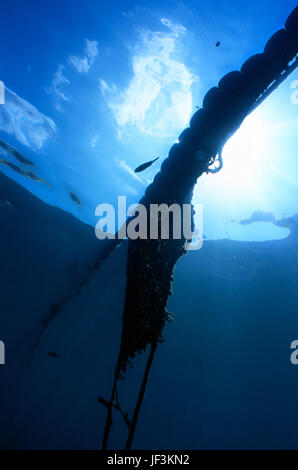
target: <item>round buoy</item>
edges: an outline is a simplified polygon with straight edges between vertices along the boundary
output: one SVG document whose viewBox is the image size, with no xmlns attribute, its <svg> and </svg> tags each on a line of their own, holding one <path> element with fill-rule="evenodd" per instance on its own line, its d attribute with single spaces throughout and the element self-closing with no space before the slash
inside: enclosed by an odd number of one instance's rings
<svg viewBox="0 0 298 470">
<path fill-rule="evenodd" d="M 296 6 L 287 19 L 285 23 L 285 26 L 287 30 L 296 36 L 298 36 L 298 6 Z"/>
<path fill-rule="evenodd" d="M 283 70 L 287 65 L 295 56 L 297 52 L 297 42 L 296 38 L 289 33 L 286 29 L 281 29 L 274 34 L 267 42 L 264 49 L 264 53 L 272 65 L 273 68 L 277 73 Z"/>
</svg>

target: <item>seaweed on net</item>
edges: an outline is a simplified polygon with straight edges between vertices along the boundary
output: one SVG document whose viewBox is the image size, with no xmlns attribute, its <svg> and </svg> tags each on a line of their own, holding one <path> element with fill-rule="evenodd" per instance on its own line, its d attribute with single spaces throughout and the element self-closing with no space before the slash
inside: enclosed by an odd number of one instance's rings
<svg viewBox="0 0 298 470">
<path fill-rule="evenodd" d="M 57 302 L 50 305 L 49 313 L 43 320 L 38 334 L 33 344 L 24 357 L 21 364 L 21 371 L 24 371 L 31 363 L 36 353 L 46 331 L 55 318 L 61 313 L 75 296 L 80 295 L 89 284 L 97 271 L 99 270 L 103 263 L 110 255 L 121 243 L 123 239 L 118 237 L 116 232 L 115 239 L 107 239 L 105 246 L 101 251 L 98 257 L 88 269 L 86 275 L 79 281 L 78 285 L 72 288 L 73 289 Z M 128 224 L 131 218 L 129 218 L 125 221 L 125 225 Z M 123 230 L 122 226 L 121 230 Z"/>
<path fill-rule="evenodd" d="M 181 207 L 185 204 L 191 204 L 193 189 L 197 180 L 204 172 L 213 173 L 220 170 L 222 166 L 222 149 L 226 141 L 238 129 L 245 118 L 251 112 L 279 86 L 298 65 L 298 7 L 296 7 L 286 21 L 286 28 L 277 32 L 267 43 L 263 53 L 253 56 L 244 63 L 240 71 L 234 71 L 226 75 L 219 81 L 218 86 L 213 88 L 205 95 L 202 108 L 195 113 L 190 122 L 190 126 L 181 133 L 179 140 L 170 150 L 168 158 L 164 161 L 152 184 L 148 186 L 144 196 L 140 202 L 148 208 L 150 204 L 177 204 Z M 155 240 L 128 240 L 127 269 L 127 278 L 121 340 L 111 393 L 109 401 L 99 397 L 98 401 L 106 407 L 107 415 L 104 428 L 102 448 L 107 448 L 113 421 L 113 409 L 119 410 L 128 428 L 126 450 L 131 447 L 154 356 L 159 342 L 163 341 L 162 333 L 166 322 L 172 318 L 167 311 L 167 302 L 170 294 L 174 267 L 179 258 L 186 253 L 185 238 L 164 240 L 160 237 Z M 119 380 L 125 378 L 127 368 L 137 353 L 145 350 L 149 346 L 147 362 L 132 419 L 120 407 L 117 385 Z M 78 290 L 70 293 L 56 305 L 52 306 L 52 311 L 45 321 L 39 338 L 25 360 L 32 359 L 45 329 L 78 291 L 79 293 L 107 257 L 122 240 L 111 240 L 105 251 L 94 264 L 87 277 L 82 280 Z M 212 167 L 216 162 L 220 163 L 217 168 Z"/>
</svg>

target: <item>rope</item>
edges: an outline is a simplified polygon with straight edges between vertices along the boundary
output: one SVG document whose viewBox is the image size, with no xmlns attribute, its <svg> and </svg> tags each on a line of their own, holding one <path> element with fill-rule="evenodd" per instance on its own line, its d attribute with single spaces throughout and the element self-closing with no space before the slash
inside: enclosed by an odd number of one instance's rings
<svg viewBox="0 0 298 470">
<path fill-rule="evenodd" d="M 140 389 L 138 398 L 129 430 L 128 437 L 126 443 L 125 450 L 130 450 L 134 436 L 137 423 L 140 410 L 143 400 L 148 380 L 151 367 L 155 352 L 157 348 L 157 342 L 151 344 L 151 350 L 147 360 L 146 368 L 143 379 Z"/>
</svg>

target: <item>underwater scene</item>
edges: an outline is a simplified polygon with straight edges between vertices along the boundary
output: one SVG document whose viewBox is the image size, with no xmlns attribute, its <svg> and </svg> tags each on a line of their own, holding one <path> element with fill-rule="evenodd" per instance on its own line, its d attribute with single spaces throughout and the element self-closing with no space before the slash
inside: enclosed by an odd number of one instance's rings
<svg viewBox="0 0 298 470">
<path fill-rule="evenodd" d="M 0 0 L 0 450 L 298 450 L 298 6 L 294 0 L 209 0 L 157 0 L 51 0 Z"/>
</svg>

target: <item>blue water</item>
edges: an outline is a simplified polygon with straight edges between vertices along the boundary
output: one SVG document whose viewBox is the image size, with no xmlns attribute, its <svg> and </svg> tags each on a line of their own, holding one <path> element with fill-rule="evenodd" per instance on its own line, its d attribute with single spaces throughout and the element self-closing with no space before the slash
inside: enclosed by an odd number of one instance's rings
<svg viewBox="0 0 298 470">
<path fill-rule="evenodd" d="M 96 397 L 109 398 L 119 348 L 126 281 L 127 241 L 114 251 L 79 295 L 75 295 L 60 314 L 54 317 L 40 337 L 50 306 L 76 289 L 102 251 L 102 244 L 95 238 L 96 206 L 101 203 L 115 204 L 119 195 L 127 196 L 128 205 L 138 201 L 206 93 L 225 73 L 238 68 L 251 55 L 261 51 L 269 37 L 281 27 L 296 3 L 290 0 L 240 2 L 235 0 L 200 2 L 115 2 L 105 4 L 91 0 L 39 2 L 14 0 L 0 3 L 0 79 L 5 85 L 5 104 L 0 104 L 0 337 L 5 346 L 5 364 L 0 364 L 0 449 L 100 449 L 106 412 Z M 297 418 L 298 366 L 291 363 L 291 343 L 298 338 L 297 302 L 298 298 L 297 141 L 298 106 L 292 99 L 298 77 L 296 69 L 266 101 L 248 117 L 223 149 L 224 169 L 216 175 L 204 174 L 196 185 L 193 201 L 204 206 L 204 240 L 202 249 L 189 252 L 177 262 L 168 308 L 175 320 L 165 326 L 165 343 L 158 346 L 132 447 L 142 449 L 298 449 Z M 118 389 L 122 407 L 131 415 L 145 362 L 145 354 L 141 354 Z M 110 448 L 123 448 L 127 431 L 119 416 L 111 431 Z M 41 338 L 30 365 L 22 372 L 21 361 L 39 337 Z M 160 159 L 142 173 L 133 173 L 135 167 L 160 155 Z"/>
</svg>

